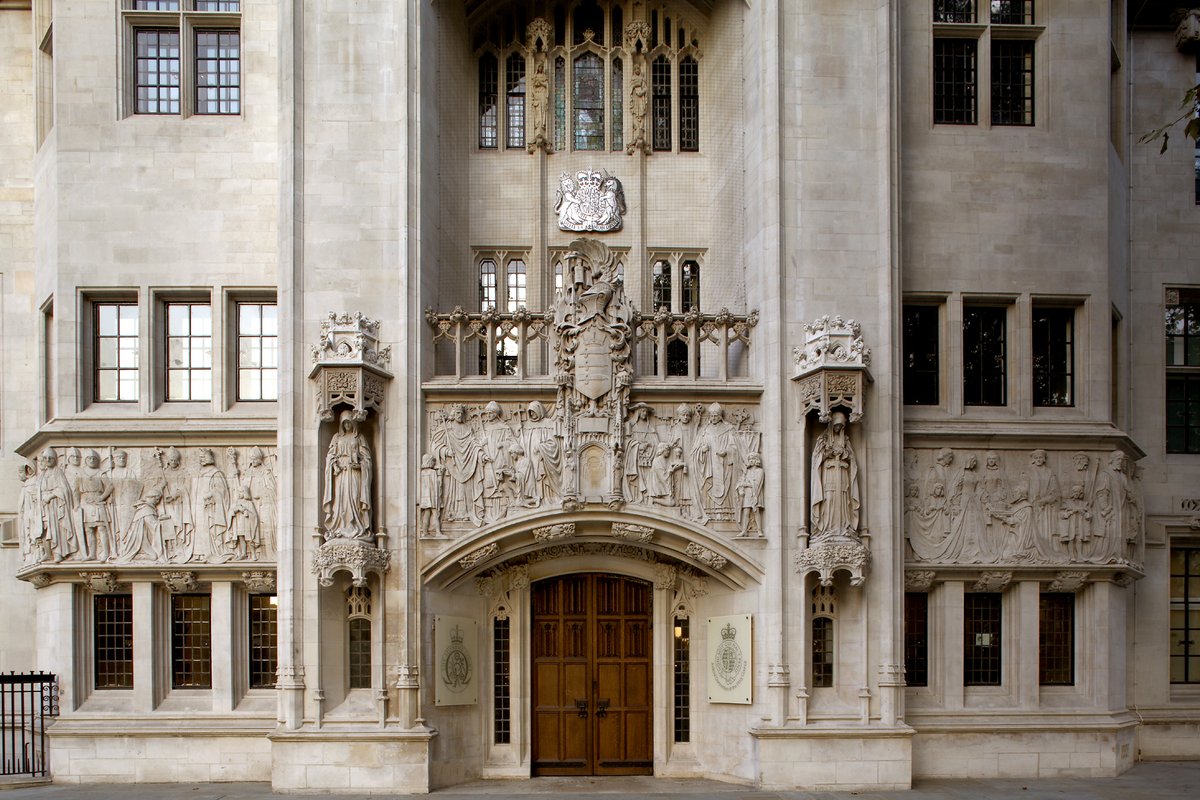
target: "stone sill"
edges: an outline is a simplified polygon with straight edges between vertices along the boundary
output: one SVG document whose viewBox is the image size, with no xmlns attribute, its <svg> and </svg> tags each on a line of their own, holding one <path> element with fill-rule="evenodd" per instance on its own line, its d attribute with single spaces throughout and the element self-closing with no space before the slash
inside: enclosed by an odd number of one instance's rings
<svg viewBox="0 0 1200 800">
<path fill-rule="evenodd" d="M 789 727 L 761 727 L 749 729 L 748 733 L 755 739 L 801 739 L 810 738 L 827 739 L 831 738 L 846 739 L 907 739 L 919 732 L 902 722 L 898 727 L 811 724 L 803 726 Z"/>
<path fill-rule="evenodd" d="M 1114 731 L 1137 727 L 1139 720 L 1123 711 L 1115 714 L 1091 713 L 1054 715 L 1043 713 L 998 712 L 989 709 L 968 712 L 951 716 L 943 713 L 928 716 L 912 713 L 906 715 L 905 722 L 913 727 L 917 734 L 950 733 L 1022 733 L 1052 731 L 1059 732 L 1091 732 Z"/>
<path fill-rule="evenodd" d="M 430 728 L 407 730 L 395 728 L 379 728 L 376 723 L 375 728 L 355 727 L 327 724 L 320 728 L 305 728 L 293 731 L 277 728 L 266 737 L 273 742 L 406 742 L 427 743 L 438 735 L 438 731 Z"/>
<path fill-rule="evenodd" d="M 108 738 L 122 736 L 141 738 L 164 736 L 195 737 L 266 737 L 277 727 L 277 721 L 271 718 L 230 715 L 207 715 L 200 713 L 190 713 L 189 715 L 165 719 L 157 716 L 138 715 L 102 716 L 81 716 L 61 717 L 45 730 L 50 737 L 92 738 L 97 737 Z"/>
<path fill-rule="evenodd" d="M 89 417 L 57 418 L 46 424 L 15 449 L 20 454 L 30 458 L 48 446 L 70 446 L 87 447 L 117 445 L 153 444 L 163 446 L 214 443 L 221 445 L 275 445 L 277 437 L 277 417 L 246 417 L 234 415 L 197 418 L 180 416 L 164 417 L 140 415 L 129 418 L 109 418 Z"/>
</svg>

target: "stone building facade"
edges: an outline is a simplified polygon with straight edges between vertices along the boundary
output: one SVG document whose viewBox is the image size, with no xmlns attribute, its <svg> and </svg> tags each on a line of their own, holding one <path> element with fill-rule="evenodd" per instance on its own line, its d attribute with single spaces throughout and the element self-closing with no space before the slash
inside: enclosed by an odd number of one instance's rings
<svg viewBox="0 0 1200 800">
<path fill-rule="evenodd" d="M 1190 142 L 1139 144 L 1197 80 L 1200 14 L 1162 3 L 803 0 L 436 0 L 418 3 L 238 0 L 0 2 L 0 237 L 6 257 L 0 271 L 0 522 L 0 668 L 57 673 L 62 714 L 49 731 L 53 774 L 60 781 L 270 780 L 277 790 L 418 792 L 480 777 L 635 774 L 704 776 L 770 788 L 905 789 L 915 776 L 1114 776 L 1141 759 L 1200 756 L 1200 460 L 1200 179 Z"/>
</svg>

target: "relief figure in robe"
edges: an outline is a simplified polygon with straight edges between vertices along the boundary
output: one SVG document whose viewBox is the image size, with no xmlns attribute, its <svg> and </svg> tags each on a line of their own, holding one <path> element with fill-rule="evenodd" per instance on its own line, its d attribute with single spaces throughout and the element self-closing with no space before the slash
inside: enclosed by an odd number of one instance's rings
<svg viewBox="0 0 1200 800">
<path fill-rule="evenodd" d="M 322 504 L 325 539 L 371 539 L 373 461 L 370 446 L 358 430 L 358 425 L 349 410 L 343 410 L 339 417 L 338 431 L 332 436 L 326 452 Z"/>
<path fill-rule="evenodd" d="M 100 458 L 94 450 L 89 450 L 78 481 L 79 499 L 78 519 L 80 532 L 86 545 L 85 549 L 92 560 L 107 561 L 116 554 L 116 544 L 113 534 L 110 501 L 113 491 L 111 480 L 100 469 Z"/>
<path fill-rule="evenodd" d="M 1059 541 L 1057 536 L 1061 495 L 1057 476 L 1047 465 L 1047 454 L 1045 450 L 1037 449 L 1031 452 L 1029 459 L 1030 465 L 1028 473 L 1029 500 L 1033 508 L 1032 552 L 1031 557 L 1035 560 L 1052 563 L 1061 561 L 1063 555 L 1058 545 Z"/>
<path fill-rule="evenodd" d="M 857 461 L 846 429 L 847 417 L 842 411 L 834 411 L 826 428 L 817 438 L 811 458 L 810 503 L 810 536 L 813 543 L 826 538 L 858 540 L 860 500 Z"/>
<path fill-rule="evenodd" d="M 128 530 L 133 518 L 135 505 L 141 496 L 142 484 L 133 468 L 129 466 L 128 451 L 118 449 L 111 452 L 111 467 L 109 474 L 113 489 L 112 500 L 114 532 L 114 538 L 118 540 Z"/>
<path fill-rule="evenodd" d="M 742 536 L 749 536 L 752 529 L 756 529 L 760 537 L 764 535 L 761 518 L 763 506 L 763 492 L 765 484 L 765 477 L 760 454 L 752 451 L 747 458 L 744 473 L 737 487 L 740 499 L 739 524 Z"/>
<path fill-rule="evenodd" d="M 924 483 L 924 503 L 918 512 L 913 515 L 909 538 L 914 552 L 921 560 L 948 562 L 955 562 L 961 554 L 962 542 L 954 533 L 952 511 L 961 505 L 961 498 L 951 496 L 957 486 L 956 476 L 951 473 L 955 454 L 950 448 L 941 448 L 935 453 L 934 462 L 927 471 Z"/>
<path fill-rule="evenodd" d="M 483 466 L 482 475 L 484 508 L 487 521 L 494 521 L 507 515 L 505 483 L 513 478 L 513 467 L 509 450 L 516 440 L 514 433 L 503 417 L 503 411 L 497 402 L 489 401 L 481 413 L 481 421 L 483 452 Z"/>
<path fill-rule="evenodd" d="M 708 523 L 708 516 L 704 508 L 702 490 L 698 478 L 700 471 L 697 460 L 696 431 L 697 415 L 693 407 L 685 403 L 680 403 L 677 408 L 675 416 L 671 424 L 671 438 L 684 466 L 682 470 L 676 473 L 676 503 L 682 510 L 685 516 L 704 524 Z"/>
<path fill-rule="evenodd" d="M 165 462 L 162 467 L 161 485 L 159 489 L 164 520 L 162 558 L 174 563 L 185 563 L 191 560 L 195 549 L 195 528 L 191 477 L 182 466 L 182 454 L 174 447 L 169 447 L 165 453 Z M 144 488 L 143 498 L 149 496 Z M 135 507 L 135 519 L 139 512 Z"/>
<path fill-rule="evenodd" d="M 726 520 L 733 519 L 735 474 L 739 467 L 739 451 L 735 428 L 725 417 L 724 409 L 720 403 L 713 402 L 706 411 L 704 424 L 697 437 L 693 462 L 698 470 L 701 490 L 701 498 L 708 516 Z"/>
<path fill-rule="evenodd" d="M 211 448 L 200 448 L 199 453 L 200 468 L 196 481 L 196 519 L 198 523 L 198 530 L 204 534 L 204 538 L 194 542 L 197 554 L 204 548 L 210 561 L 218 562 L 231 555 L 226 543 L 231 495 L 227 478 L 215 463 L 215 456 Z M 178 558 L 172 560 L 183 561 Z"/>
<path fill-rule="evenodd" d="M 1013 542 L 1002 520 L 1009 511 L 1009 496 L 1008 479 L 1002 467 L 999 456 L 995 451 L 988 451 L 985 455 L 985 472 L 979 496 L 984 518 L 984 524 L 977 542 L 980 552 L 980 558 L 983 563 L 996 563 L 1006 560 L 1013 552 Z"/>
<path fill-rule="evenodd" d="M 266 463 L 266 456 L 261 447 L 252 447 L 249 453 L 249 461 L 245 478 L 250 490 L 252 499 L 258 516 L 263 548 L 268 559 L 274 557 L 278 553 L 277 484 L 273 467 Z"/>
<path fill-rule="evenodd" d="M 562 435 L 558 428 L 557 415 L 549 417 L 541 401 L 534 400 L 529 403 L 522 429 L 525 450 L 532 464 L 535 479 L 534 496 L 538 504 L 553 502 L 561 496 L 561 476 L 563 468 Z"/>
<path fill-rule="evenodd" d="M 456 402 L 437 418 L 440 424 L 433 428 L 430 435 L 432 449 L 438 462 L 446 467 L 445 490 L 443 494 L 443 520 L 448 521 L 466 521 L 476 526 L 482 525 L 484 512 L 482 471 L 485 467 L 485 454 L 483 446 L 474 426 L 467 420 L 465 406 Z"/>
<path fill-rule="evenodd" d="M 441 523 L 442 493 L 442 485 L 446 468 L 439 466 L 432 454 L 427 453 L 422 456 L 418 485 L 418 527 L 420 536 L 429 536 L 435 533 L 438 537 L 443 535 Z"/>
<path fill-rule="evenodd" d="M 53 561 L 57 563 L 69 558 L 79 552 L 79 540 L 75 525 L 74 494 L 62 467 L 58 466 L 58 456 L 52 448 L 47 447 L 39 457 L 39 468 L 37 490 L 37 502 L 40 513 L 41 522 L 39 539 Z"/>
</svg>

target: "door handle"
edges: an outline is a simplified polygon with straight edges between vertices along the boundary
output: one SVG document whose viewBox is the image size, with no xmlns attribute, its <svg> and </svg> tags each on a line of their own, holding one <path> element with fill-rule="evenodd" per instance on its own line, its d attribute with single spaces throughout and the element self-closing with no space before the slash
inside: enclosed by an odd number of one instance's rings
<svg viewBox="0 0 1200 800">
<path fill-rule="evenodd" d="M 610 704 L 610 699 L 606 698 L 597 700 L 597 707 L 596 716 L 599 718 L 603 718 L 607 716 L 607 709 Z"/>
<path fill-rule="evenodd" d="M 578 712 L 578 716 L 581 718 L 588 718 L 588 703 L 586 699 L 577 699 L 574 701 Z"/>
</svg>

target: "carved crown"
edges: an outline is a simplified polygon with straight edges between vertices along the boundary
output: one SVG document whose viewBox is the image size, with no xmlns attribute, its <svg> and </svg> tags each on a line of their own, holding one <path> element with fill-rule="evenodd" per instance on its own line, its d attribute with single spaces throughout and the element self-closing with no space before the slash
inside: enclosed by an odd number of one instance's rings
<svg viewBox="0 0 1200 800">
<path fill-rule="evenodd" d="M 736 638 L 737 632 L 730 622 L 721 631 L 722 640 L 732 640 Z"/>
</svg>

